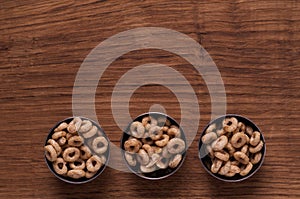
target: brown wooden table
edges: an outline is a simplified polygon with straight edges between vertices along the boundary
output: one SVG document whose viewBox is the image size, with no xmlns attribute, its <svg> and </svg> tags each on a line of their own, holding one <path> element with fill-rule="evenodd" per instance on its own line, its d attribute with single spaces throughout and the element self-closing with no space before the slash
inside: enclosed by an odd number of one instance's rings
<svg viewBox="0 0 300 199">
<path fill-rule="evenodd" d="M 74 0 L 60 1 L 45 0 L 9 1 L 1 0 L 0 5 L 0 89 L 1 93 L 0 100 L 1 113 L 0 198 L 204 198 L 300 198 L 299 119 L 300 121 L 300 2 L 295 0 L 239 1 L 136 1 L 100 1 L 96 0 L 78 1 Z M 131 174 L 108 168 L 93 182 L 81 185 L 69 185 L 55 178 L 48 169 L 44 161 L 43 153 L 43 144 L 50 128 L 58 121 L 72 115 L 72 90 L 77 71 L 84 59 L 95 46 L 109 37 L 120 32 L 134 28 L 147 26 L 164 27 L 184 33 L 198 42 L 206 49 L 220 70 L 227 94 L 227 113 L 234 113 L 246 116 L 254 121 L 264 133 L 267 145 L 266 159 L 261 169 L 251 179 L 238 183 L 225 183 L 212 178 L 202 167 L 199 161 L 197 147 L 201 131 L 210 120 L 210 96 L 204 81 L 191 65 L 177 55 L 160 50 L 144 50 L 129 52 L 112 63 L 103 75 L 97 89 L 96 98 L 96 111 L 99 121 L 112 142 L 119 147 L 121 132 L 113 120 L 110 105 L 111 94 L 115 85 L 122 74 L 138 65 L 153 62 L 165 64 L 179 71 L 190 83 L 196 91 L 200 106 L 201 118 L 197 135 L 189 149 L 186 160 L 178 172 L 171 177 L 158 181 L 148 181 Z M 131 96 L 130 111 L 132 117 L 148 111 L 152 104 L 161 103 L 169 115 L 180 121 L 181 117 L 177 99 L 169 89 L 158 85 L 149 85 L 140 88 Z"/>
</svg>

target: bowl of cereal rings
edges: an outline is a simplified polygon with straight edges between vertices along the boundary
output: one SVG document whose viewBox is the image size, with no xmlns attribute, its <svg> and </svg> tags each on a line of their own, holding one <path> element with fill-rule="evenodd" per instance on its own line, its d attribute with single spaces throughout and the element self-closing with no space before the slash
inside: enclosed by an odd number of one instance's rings
<svg viewBox="0 0 300 199">
<path fill-rule="evenodd" d="M 121 139 L 121 145 L 123 158 L 130 171 L 140 177 L 151 180 L 156 180 L 165 178 L 175 173 L 182 165 L 185 159 L 187 147 L 185 135 L 182 129 L 174 119 L 165 114 L 157 112 L 148 112 L 140 115 L 133 120 L 128 126 Z"/>
<path fill-rule="evenodd" d="M 242 116 L 233 114 L 229 114 L 217 118 L 209 123 L 202 132 L 199 143 L 199 157 L 205 170 L 214 177 L 220 180 L 228 182 L 238 182 L 247 179 L 253 175 L 259 170 L 263 163 L 266 152 L 265 140 L 261 131 L 252 121 Z"/>
<path fill-rule="evenodd" d="M 109 158 L 109 140 L 104 132 L 96 122 L 84 117 L 70 117 L 58 122 L 50 131 L 46 139 L 44 149 L 44 154 L 46 163 L 51 172 L 58 178 L 63 181 L 73 184 L 82 184 L 91 181 L 101 174 L 107 165 Z"/>
</svg>

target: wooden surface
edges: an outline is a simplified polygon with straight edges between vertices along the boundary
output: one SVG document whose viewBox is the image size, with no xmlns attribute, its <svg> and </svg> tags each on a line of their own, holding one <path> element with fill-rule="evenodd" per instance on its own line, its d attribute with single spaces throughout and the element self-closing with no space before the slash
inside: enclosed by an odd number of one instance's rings
<svg viewBox="0 0 300 199">
<path fill-rule="evenodd" d="M 266 1 L 252 0 L 246 1 L 242 0 L 226 1 L 217 0 L 205 1 L 122 1 L 74 0 L 62 1 L 42 0 L 10 1 L 1 0 L 0 5 L 0 107 L 1 111 L 0 168 L 0 198 L 184 198 L 300 198 L 300 139 L 299 135 L 300 105 L 300 2 L 295 0 L 270 0 Z M 58 121 L 72 115 L 72 90 L 77 71 L 84 59 L 95 46 L 114 34 L 137 27 L 153 26 L 169 28 L 186 34 L 201 44 L 208 52 L 218 67 L 223 79 L 227 95 L 227 113 L 234 113 L 246 116 L 254 121 L 264 133 L 267 145 L 266 159 L 261 169 L 252 178 L 240 183 L 224 183 L 212 178 L 201 166 L 198 158 L 197 145 L 201 131 L 210 120 L 210 97 L 204 81 L 191 65 L 176 55 L 159 50 L 141 50 L 128 53 L 116 60 L 105 72 L 98 86 L 96 96 L 96 110 L 99 121 L 113 143 L 119 145 L 121 133 L 112 118 L 110 100 L 114 85 L 125 72 L 138 65 L 153 62 L 166 64 L 177 70 L 186 77 L 197 92 L 201 115 L 197 136 L 188 151 L 186 161 L 178 172 L 169 178 L 158 181 L 148 181 L 131 174 L 107 168 L 101 176 L 91 183 L 76 186 L 64 183 L 54 177 L 47 168 L 43 158 L 43 144 L 50 128 Z M 155 85 L 140 87 L 133 95 L 130 102 L 130 112 L 133 117 L 148 110 L 155 103 L 159 102 L 171 116 L 180 121 L 181 116 L 178 102 L 169 89 Z M 155 91 L 156 98 L 151 97 Z"/>
</svg>

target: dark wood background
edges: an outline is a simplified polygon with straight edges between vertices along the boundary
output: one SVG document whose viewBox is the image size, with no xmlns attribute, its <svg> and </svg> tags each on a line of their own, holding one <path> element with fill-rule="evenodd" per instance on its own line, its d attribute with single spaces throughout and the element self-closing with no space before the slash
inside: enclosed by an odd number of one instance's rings
<svg viewBox="0 0 300 199">
<path fill-rule="evenodd" d="M 0 162 L 0 198 L 203 198 L 300 198 L 300 139 L 299 135 L 300 103 L 300 2 L 296 0 L 270 0 L 266 1 L 252 0 L 169 1 L 165 0 L 159 1 L 128 1 L 68 0 L 64 1 L 42 0 L 1 0 L 0 5 L 0 113 L 1 117 Z M 50 128 L 58 121 L 72 115 L 72 88 L 78 68 L 84 59 L 93 48 L 107 38 L 117 33 L 134 28 L 152 26 L 169 28 L 186 34 L 201 44 L 208 52 L 220 70 L 227 94 L 227 112 L 243 115 L 253 120 L 262 130 L 266 138 L 267 152 L 265 161 L 261 169 L 251 179 L 238 183 L 225 183 L 212 178 L 200 165 L 197 152 L 198 139 L 203 128 L 210 120 L 210 97 L 204 81 L 191 65 L 178 56 L 159 50 L 141 50 L 128 53 L 114 62 L 103 75 L 98 87 L 96 97 L 96 108 L 99 121 L 112 142 L 119 146 L 121 132 L 113 120 L 110 105 L 111 96 L 114 85 L 125 72 L 137 65 L 154 62 L 166 64 L 177 70 L 185 76 L 197 92 L 201 114 L 198 133 L 188 152 L 187 159 L 179 171 L 171 177 L 158 181 L 148 181 L 131 174 L 108 168 L 93 182 L 77 186 L 64 183 L 54 177 L 47 168 L 43 158 L 43 144 Z M 161 103 L 169 114 L 179 121 L 181 117 L 178 102 L 170 90 L 160 86 L 151 85 L 139 88 L 132 96 L 130 104 L 130 112 L 133 117 L 148 110 L 155 103 Z M 154 91 L 156 98 L 151 97 Z"/>
</svg>

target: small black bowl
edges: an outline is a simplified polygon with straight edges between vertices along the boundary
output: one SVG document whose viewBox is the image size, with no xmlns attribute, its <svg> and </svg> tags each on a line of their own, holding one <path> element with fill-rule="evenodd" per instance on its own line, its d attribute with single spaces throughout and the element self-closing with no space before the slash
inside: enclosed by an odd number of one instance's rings
<svg viewBox="0 0 300 199">
<path fill-rule="evenodd" d="M 266 145 L 264 137 L 261 131 L 260 130 L 252 121 L 245 117 L 239 115 L 233 114 L 227 114 L 227 115 L 219 117 L 211 121 L 204 129 L 201 134 L 198 147 L 199 155 L 200 160 L 202 165 L 207 172 L 214 177 L 222 181 L 229 182 L 237 182 L 245 180 L 249 178 L 257 172 L 263 164 L 266 152 Z M 245 176 L 241 176 L 237 174 L 236 175 L 232 177 L 228 177 L 221 175 L 217 173 L 212 173 L 209 166 L 212 164 L 211 159 L 205 150 L 204 147 L 202 148 L 203 143 L 202 142 L 202 138 L 205 133 L 207 129 L 210 125 L 215 123 L 220 125 L 225 118 L 229 118 L 230 117 L 235 117 L 239 122 L 243 122 L 246 126 L 248 126 L 252 127 L 253 131 L 257 131 L 260 132 L 261 138 L 264 144 L 263 148 L 261 150 L 262 155 L 261 159 L 257 164 L 253 165 L 253 167 L 249 173 Z"/>
<path fill-rule="evenodd" d="M 110 155 L 110 143 L 108 138 L 102 128 L 94 121 L 88 118 L 83 117 L 79 117 L 83 120 L 87 120 L 91 121 L 93 125 L 95 125 L 102 134 L 102 136 L 104 136 L 108 142 L 108 148 L 104 155 L 106 157 L 106 161 L 93 177 L 89 178 L 84 177 L 79 179 L 74 179 L 67 176 L 64 176 L 57 174 L 53 168 L 52 162 L 47 159 L 45 155 L 44 156 L 45 161 L 50 171 L 59 179 L 65 182 L 72 184 L 81 184 L 89 182 L 93 180 L 99 176 L 104 170 L 106 167 L 106 166 L 108 163 Z M 71 117 L 67 118 L 58 122 L 50 131 L 50 132 L 46 138 L 45 145 L 46 147 L 48 139 L 51 139 L 54 132 L 54 129 L 58 127 L 60 124 L 64 122 L 69 123 L 74 119 L 74 117 Z M 87 145 L 86 141 L 83 145 Z"/>
<path fill-rule="evenodd" d="M 150 116 L 156 118 L 160 117 L 164 117 L 170 121 L 171 125 L 175 125 L 180 128 L 181 133 L 181 137 L 185 142 L 186 145 L 186 138 L 184 132 L 177 122 L 174 119 L 167 115 L 163 113 L 157 112 L 149 112 L 140 115 L 135 118 L 127 127 L 125 132 L 123 132 L 123 135 L 121 139 L 121 149 L 123 158 L 127 166 L 131 172 L 142 178 L 150 180 L 156 180 L 163 179 L 170 176 L 176 172 L 182 165 L 184 161 L 186 156 L 187 146 L 185 146 L 185 150 L 182 154 L 182 158 L 180 162 L 177 166 L 176 168 L 172 168 L 168 167 L 165 169 L 159 169 L 149 173 L 142 173 L 137 166 L 133 167 L 128 164 L 125 158 L 125 153 L 124 144 L 127 139 L 131 136 L 130 133 L 130 126 L 133 122 L 137 121 L 141 122 L 144 117 Z"/>
</svg>

